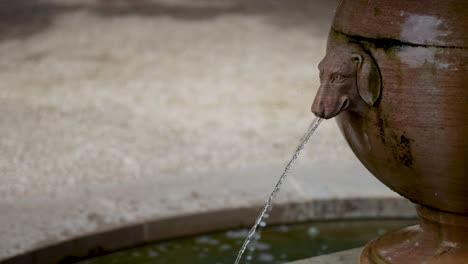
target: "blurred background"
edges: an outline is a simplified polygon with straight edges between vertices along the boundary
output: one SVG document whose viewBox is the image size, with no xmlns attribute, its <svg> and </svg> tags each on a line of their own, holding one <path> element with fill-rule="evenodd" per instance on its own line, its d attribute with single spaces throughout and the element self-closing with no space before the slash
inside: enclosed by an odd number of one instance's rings
<svg viewBox="0 0 468 264">
<path fill-rule="evenodd" d="M 338 0 L 13 0 L 0 1 L 0 212 L 1 235 L 0 257 L 98 230 L 152 218 L 219 207 L 247 205 L 264 201 L 313 118 L 309 108 L 319 85 L 317 65 L 325 53 L 326 39 Z M 337 163 L 344 161 L 357 161 L 343 139 L 333 121 L 326 121 L 319 127 L 300 162 L 304 164 Z M 242 170 L 260 168 L 275 168 L 261 177 L 252 171 L 246 174 Z M 307 188 L 296 184 L 290 193 L 309 192 Z M 241 171 L 242 179 L 232 179 L 232 171 Z M 315 187 L 321 182 L 310 182 Z"/>
<path fill-rule="evenodd" d="M 285 163 L 313 117 L 310 106 L 319 84 L 317 66 L 325 51 L 326 37 L 337 1 L 303 0 L 117 0 L 85 1 L 59 0 L 55 1 L 24 0 L 0 2 L 0 196 L 2 201 L 12 201 L 34 192 L 48 195 L 67 189 L 83 188 L 88 185 L 132 181 L 147 177 L 166 177 L 203 170 L 240 168 L 258 163 L 267 164 Z M 324 123 L 317 133 L 315 142 L 305 159 L 331 160 L 353 158 L 332 121 Z"/>
</svg>

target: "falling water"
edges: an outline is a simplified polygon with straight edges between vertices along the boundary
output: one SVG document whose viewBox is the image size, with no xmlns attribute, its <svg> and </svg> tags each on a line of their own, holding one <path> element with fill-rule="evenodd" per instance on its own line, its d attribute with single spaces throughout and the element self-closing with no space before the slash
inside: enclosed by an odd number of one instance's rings
<svg viewBox="0 0 468 264">
<path fill-rule="evenodd" d="M 260 233 L 261 229 L 266 226 L 266 218 L 268 217 L 271 210 L 273 200 L 276 196 L 279 191 L 282 184 L 284 180 L 293 166 L 299 155 L 302 150 L 309 140 L 310 138 L 323 119 L 316 117 L 312 122 L 309 127 L 303 138 L 283 172 L 261 211 L 255 222 L 253 226 L 249 232 L 238 254 L 236 259 L 235 264 L 239 264 L 246 249 L 253 238 L 255 243 L 260 237 Z M 251 247 L 249 250 L 249 254 L 247 259 L 249 262 L 256 247 Z M 257 229 L 260 225 L 259 231 L 257 234 Z"/>
</svg>

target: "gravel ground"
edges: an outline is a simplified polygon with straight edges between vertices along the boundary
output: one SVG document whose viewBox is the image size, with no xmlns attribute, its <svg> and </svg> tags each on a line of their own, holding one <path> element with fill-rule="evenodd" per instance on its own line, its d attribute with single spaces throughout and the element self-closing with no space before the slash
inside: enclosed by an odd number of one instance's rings
<svg viewBox="0 0 468 264">
<path fill-rule="evenodd" d="M 316 65 L 324 53 L 326 37 L 336 1 L 293 1 L 207 0 L 119 1 L 7 1 L 0 4 L 2 20 L 0 46 L 0 196 L 2 201 L 13 201 L 27 194 L 38 193 L 45 195 L 92 185 L 185 174 L 200 171 L 248 167 L 254 164 L 272 164 L 285 163 L 312 118 L 309 107 L 318 86 Z M 333 122 L 324 122 L 318 131 L 306 159 L 313 160 L 337 160 L 354 158 L 341 138 Z"/>
</svg>

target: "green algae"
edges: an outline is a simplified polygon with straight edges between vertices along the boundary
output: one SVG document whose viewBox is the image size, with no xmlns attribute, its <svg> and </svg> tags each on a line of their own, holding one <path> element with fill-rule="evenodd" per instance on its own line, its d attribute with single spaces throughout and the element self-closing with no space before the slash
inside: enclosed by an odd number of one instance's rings
<svg viewBox="0 0 468 264">
<path fill-rule="evenodd" d="M 267 263 L 278 264 L 362 246 L 372 239 L 390 230 L 394 230 L 414 223 L 414 220 L 351 220 L 330 221 L 314 222 L 301 224 L 272 226 L 265 229 L 260 240 L 256 251 L 250 264 L 263 264 Z M 247 229 L 238 229 L 219 232 L 192 237 L 183 238 L 160 242 L 103 256 L 80 262 L 80 264 L 121 264 L 125 263 L 144 264 L 167 264 L 180 263 L 203 264 L 232 264 L 237 254 L 237 250 L 243 241 L 248 231 Z"/>
</svg>

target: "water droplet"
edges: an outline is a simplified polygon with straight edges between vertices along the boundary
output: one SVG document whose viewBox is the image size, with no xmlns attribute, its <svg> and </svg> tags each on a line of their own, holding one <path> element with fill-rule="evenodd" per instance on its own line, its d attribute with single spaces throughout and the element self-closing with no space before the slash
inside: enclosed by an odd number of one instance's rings
<svg viewBox="0 0 468 264">
<path fill-rule="evenodd" d="M 377 235 L 382 235 L 386 233 L 388 231 L 385 229 L 378 229 L 377 233 L 379 234 Z"/>
<path fill-rule="evenodd" d="M 231 250 L 231 246 L 228 244 L 224 244 L 219 247 L 219 251 L 226 251 Z"/>
<path fill-rule="evenodd" d="M 258 242 L 256 246 L 256 249 L 259 250 L 263 251 L 268 250 L 271 248 L 271 245 L 266 243 Z"/>
<path fill-rule="evenodd" d="M 309 236 L 314 237 L 318 236 L 320 234 L 320 230 L 317 228 L 312 226 L 312 227 L 309 228 L 307 232 Z"/>
<path fill-rule="evenodd" d="M 280 225 L 278 228 L 279 231 L 281 232 L 285 232 L 289 231 L 289 227 L 286 225 Z"/>
<path fill-rule="evenodd" d="M 258 256 L 258 260 L 262 262 L 267 262 L 271 263 L 274 259 L 274 256 L 270 254 L 266 253 L 260 253 Z"/>
<path fill-rule="evenodd" d="M 200 244 L 213 245 L 217 245 L 221 243 L 217 240 L 209 236 L 201 236 L 195 240 L 196 243 Z"/>
<path fill-rule="evenodd" d="M 225 233 L 225 236 L 228 238 L 233 239 L 242 238 L 246 237 L 249 233 L 250 232 L 246 229 L 241 229 L 239 230 L 230 230 Z"/>
<path fill-rule="evenodd" d="M 160 245 L 156 248 L 161 252 L 167 252 L 168 251 L 165 245 Z"/>
</svg>

